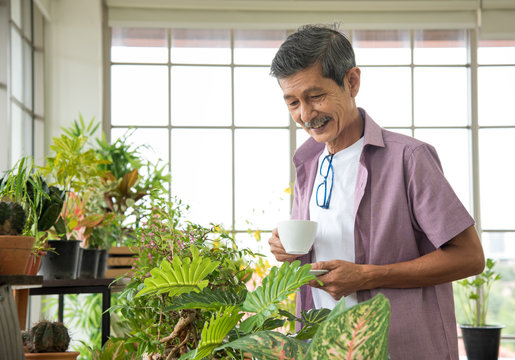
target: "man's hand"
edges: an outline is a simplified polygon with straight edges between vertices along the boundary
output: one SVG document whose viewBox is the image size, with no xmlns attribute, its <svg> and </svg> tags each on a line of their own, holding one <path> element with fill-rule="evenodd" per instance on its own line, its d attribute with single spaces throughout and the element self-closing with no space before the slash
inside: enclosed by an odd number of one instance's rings
<svg viewBox="0 0 515 360">
<path fill-rule="evenodd" d="M 290 263 L 302 255 L 293 255 L 287 254 L 281 242 L 280 241 L 277 229 L 276 227 L 272 232 L 272 236 L 268 241 L 272 253 L 275 257 L 277 261 L 284 262 L 286 261 Z"/>
<path fill-rule="evenodd" d="M 331 295 L 336 301 L 343 297 L 363 289 L 363 283 L 361 273 L 361 265 L 354 264 L 354 263 L 341 260 L 332 260 L 330 261 L 323 261 L 312 264 L 312 269 L 325 269 L 330 271 L 327 274 L 317 277 L 323 284 L 322 286 L 315 280 L 310 281 L 309 285 L 313 287 L 322 289 Z"/>
</svg>

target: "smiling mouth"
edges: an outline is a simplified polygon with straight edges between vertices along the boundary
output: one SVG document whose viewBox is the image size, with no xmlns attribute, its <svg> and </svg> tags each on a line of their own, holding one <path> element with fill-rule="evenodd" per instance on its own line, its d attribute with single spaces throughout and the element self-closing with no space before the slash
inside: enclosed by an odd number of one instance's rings
<svg viewBox="0 0 515 360">
<path fill-rule="evenodd" d="M 331 117 L 326 115 L 320 118 L 313 119 L 312 121 L 304 123 L 304 126 L 309 129 L 318 129 L 322 127 L 328 123 L 328 122 L 333 119 Z"/>
</svg>

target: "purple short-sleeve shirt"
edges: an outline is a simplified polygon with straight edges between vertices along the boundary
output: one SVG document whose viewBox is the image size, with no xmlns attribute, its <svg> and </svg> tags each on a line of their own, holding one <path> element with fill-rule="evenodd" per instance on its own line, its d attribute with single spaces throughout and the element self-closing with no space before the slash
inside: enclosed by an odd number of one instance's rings
<svg viewBox="0 0 515 360">
<path fill-rule="evenodd" d="M 355 262 L 359 264 L 391 264 L 414 259 L 435 250 L 472 225 L 474 221 L 457 197 L 444 176 L 437 153 L 432 146 L 410 137 L 388 131 L 379 126 L 360 108 L 365 123 L 364 146 L 360 159 L 354 199 L 355 225 Z M 457 335 L 451 282 L 440 285 L 407 289 L 380 288 L 358 292 L 358 301 L 364 301 L 382 292 L 390 301 L 391 311 L 389 341 L 389 353 L 392 360 L 404 359 L 411 360 L 458 359 Z M 309 138 L 297 151 L 293 159 L 297 174 L 292 212 L 292 219 L 309 219 L 309 201 L 312 193 L 319 157 L 325 146 Z M 310 286 L 303 286 L 297 300 L 297 311 L 311 309 L 313 305 Z M 300 258 L 303 264 L 311 262 L 312 252 Z"/>
</svg>

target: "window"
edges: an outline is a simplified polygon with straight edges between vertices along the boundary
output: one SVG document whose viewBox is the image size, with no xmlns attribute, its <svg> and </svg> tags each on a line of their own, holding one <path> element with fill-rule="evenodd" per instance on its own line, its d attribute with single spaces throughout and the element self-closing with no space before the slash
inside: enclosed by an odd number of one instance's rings
<svg viewBox="0 0 515 360">
<path fill-rule="evenodd" d="M 13 0 L 0 3 L 0 15 L 2 22 L 2 27 L 0 31 L 0 43 L 3 49 L 10 49 L 2 54 L 10 54 L 10 57 L 3 57 L 0 62 L 0 123 L 4 129 L 9 129 L 3 134 L 2 141 L 4 158 L 0 159 L 0 165 L 5 169 L 9 168 L 23 156 L 34 155 L 36 160 L 42 160 L 44 141 L 43 72 L 43 17 L 37 6 L 30 0 Z"/>
<path fill-rule="evenodd" d="M 286 190 L 294 179 L 291 159 L 296 148 L 307 138 L 307 134 L 290 120 L 276 81 L 268 75 L 269 65 L 275 52 L 287 35 L 286 31 L 154 29 L 112 28 L 111 56 L 112 140 L 124 133 L 129 126 L 137 127 L 135 142 L 152 145 L 156 153 L 147 156 L 161 158 L 170 163 L 172 193 L 191 205 L 191 219 L 202 223 L 219 222 L 236 234 L 236 238 L 246 246 L 268 253 L 266 241 L 258 242 L 246 232 L 249 228 L 260 230 L 265 241 L 277 222 L 289 216 L 291 199 Z M 510 144 L 515 135 L 515 114 L 511 101 L 515 96 L 515 41 L 492 41 L 476 43 L 471 32 L 464 30 L 357 30 L 348 34 L 354 46 L 358 65 L 362 69 L 361 87 L 356 101 L 383 127 L 418 138 L 436 146 L 446 175 L 462 202 L 476 218 L 487 256 L 497 259 L 505 279 L 493 296 L 491 307 L 494 321 L 511 316 L 515 307 L 513 288 L 515 233 L 515 192 L 511 184 L 515 176 L 515 163 L 510 160 L 500 168 L 501 160 L 513 153 Z M 508 341 L 515 332 L 515 327 L 508 325 L 502 333 Z M 515 351 L 515 344 L 504 341 L 504 351 Z M 471 62 L 476 51 L 478 61 Z M 472 177 L 479 168 L 479 178 Z"/>
</svg>

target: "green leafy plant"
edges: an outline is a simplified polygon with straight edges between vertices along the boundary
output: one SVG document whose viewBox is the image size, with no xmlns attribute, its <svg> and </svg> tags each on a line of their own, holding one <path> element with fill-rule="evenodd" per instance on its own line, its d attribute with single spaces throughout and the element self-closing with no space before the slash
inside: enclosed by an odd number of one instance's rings
<svg viewBox="0 0 515 360">
<path fill-rule="evenodd" d="M 26 219 L 26 215 L 25 211 L 21 205 L 17 203 L 8 201 L 0 201 L 0 235 L 21 235 L 25 226 Z"/>
<path fill-rule="evenodd" d="M 486 318 L 488 311 L 489 299 L 491 288 L 493 283 L 501 279 L 501 275 L 494 271 L 495 262 L 493 259 L 487 258 L 485 270 L 480 274 L 474 277 L 464 279 L 457 282 L 460 288 L 458 292 L 459 299 L 466 318 L 467 325 L 478 326 L 486 326 Z"/>
<path fill-rule="evenodd" d="M 55 186 L 49 186 L 34 166 L 32 157 L 22 157 L 12 169 L 8 171 L 0 181 L 0 198 L 6 199 L 19 204 L 25 209 L 26 218 L 21 234 L 34 237 L 36 241 L 34 247 L 35 253 L 42 248 L 46 237 L 46 233 L 55 225 L 57 221 L 64 202 L 64 191 Z"/>
</svg>

